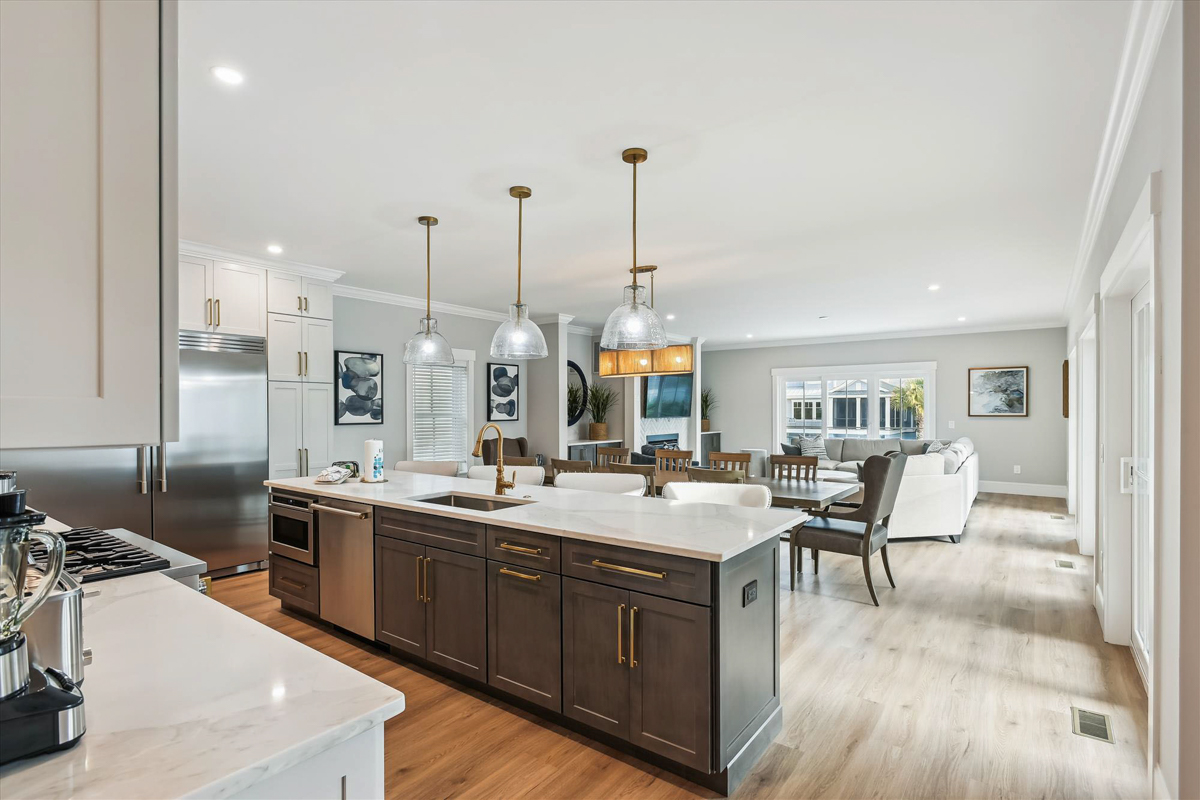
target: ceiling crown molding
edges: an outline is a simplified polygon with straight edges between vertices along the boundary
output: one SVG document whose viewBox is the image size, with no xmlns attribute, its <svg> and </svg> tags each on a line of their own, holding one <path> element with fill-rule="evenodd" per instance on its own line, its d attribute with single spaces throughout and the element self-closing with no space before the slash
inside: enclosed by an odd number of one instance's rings
<svg viewBox="0 0 1200 800">
<path fill-rule="evenodd" d="M 1173 5 L 1172 0 L 1135 0 L 1132 6 L 1112 101 L 1089 198 L 1081 238 L 1064 303 L 1064 316 L 1069 316 L 1097 239 L 1120 168 L 1154 64 L 1165 27 Z"/>
<path fill-rule="evenodd" d="M 596 336 L 594 329 L 588 327 L 576 325 L 568 325 L 567 327 L 568 333 L 590 337 Z"/>
<path fill-rule="evenodd" d="M 257 257 L 201 243 L 180 239 L 179 244 L 179 253 L 210 259 L 228 261 L 244 265 L 297 274 L 325 281 L 334 282 L 341 278 L 345 273 L 338 270 L 288 260 Z"/>
<path fill-rule="evenodd" d="M 751 342 L 736 342 L 705 344 L 704 351 L 738 350 L 777 347 L 802 346 L 910 338 L 1049 329 L 1065 327 L 1065 323 L 1060 320 L 1049 321 L 1006 325 L 997 325 L 963 326 L 951 328 L 921 329 L 902 331 L 888 331 L 864 334 L 854 334 L 835 336 L 770 340 Z"/>
<path fill-rule="evenodd" d="M 332 291 L 335 296 L 357 299 L 424 310 L 426 306 L 425 298 L 416 297 L 340 284 L 333 284 Z M 436 301 L 432 301 L 431 306 L 432 312 L 436 315 L 447 314 L 499 322 L 508 320 L 508 314 L 488 310 Z"/>
</svg>

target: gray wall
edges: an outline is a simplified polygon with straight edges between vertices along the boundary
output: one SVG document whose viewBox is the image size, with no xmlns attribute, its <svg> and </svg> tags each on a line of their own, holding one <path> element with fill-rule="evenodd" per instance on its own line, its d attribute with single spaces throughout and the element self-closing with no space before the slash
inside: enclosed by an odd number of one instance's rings
<svg viewBox="0 0 1200 800">
<path fill-rule="evenodd" d="M 1066 356 L 1064 328 L 891 339 L 840 343 L 727 350 L 704 350 L 702 357 L 703 386 L 715 391 L 719 404 L 712 416 L 712 428 L 722 430 L 722 449 L 733 450 L 750 447 L 772 449 L 772 369 L 779 368 L 929 361 L 937 361 L 936 433 L 939 438 L 970 437 L 980 454 L 981 480 L 1066 486 L 1067 480 L 1067 422 L 1062 416 L 1061 365 Z M 1029 417 L 1004 419 L 967 417 L 967 369 L 971 366 L 1030 366 Z M 1013 464 L 1023 467 L 1020 475 L 1013 474 Z"/>
<path fill-rule="evenodd" d="M 588 384 L 589 388 L 594 384 L 594 377 L 592 373 L 593 362 L 592 345 L 592 337 L 584 334 L 568 332 L 567 341 L 567 352 L 566 359 L 573 361 L 580 367 Z M 567 429 L 567 440 L 572 441 L 587 438 L 587 432 L 590 418 L 586 412 L 579 422 Z M 612 418 L 610 413 L 609 425 L 610 434 L 613 429 Z"/>
<path fill-rule="evenodd" d="M 334 425 L 333 456 L 334 460 L 351 459 L 361 463 L 364 439 L 377 438 L 384 440 L 385 464 L 390 465 L 407 458 L 405 369 L 403 354 L 405 344 L 417 330 L 422 310 L 358 299 L 334 296 L 334 345 L 336 349 L 381 353 L 384 357 L 384 421 L 382 425 Z M 487 366 L 491 341 L 499 322 L 437 313 L 439 330 L 455 348 L 474 350 L 476 354 L 473 403 L 474 423 L 476 430 L 486 422 Z M 531 367 L 528 361 L 521 370 L 520 420 L 500 423 L 505 436 L 526 436 L 529 397 L 526 392 Z"/>
</svg>

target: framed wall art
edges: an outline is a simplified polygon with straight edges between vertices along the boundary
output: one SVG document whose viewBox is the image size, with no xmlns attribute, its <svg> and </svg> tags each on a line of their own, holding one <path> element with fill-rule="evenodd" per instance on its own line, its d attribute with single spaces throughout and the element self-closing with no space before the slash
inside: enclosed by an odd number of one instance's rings
<svg viewBox="0 0 1200 800">
<path fill-rule="evenodd" d="M 968 368 L 968 416 L 1001 417 L 1027 417 L 1029 405 L 1028 384 L 1029 370 L 1027 366 L 1005 367 Z"/>
<path fill-rule="evenodd" d="M 335 387 L 334 413 L 336 425 L 371 425 L 383 423 L 383 354 L 350 351 L 335 351 Z"/>
<path fill-rule="evenodd" d="M 489 363 L 487 365 L 487 421 L 514 421 L 520 419 L 519 390 L 519 379 L 520 367 L 516 364 Z"/>
</svg>

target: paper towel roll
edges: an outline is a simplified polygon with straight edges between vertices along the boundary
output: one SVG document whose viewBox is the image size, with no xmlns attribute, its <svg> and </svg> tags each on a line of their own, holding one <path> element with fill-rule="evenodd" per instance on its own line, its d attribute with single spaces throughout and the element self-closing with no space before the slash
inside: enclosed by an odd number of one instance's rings
<svg viewBox="0 0 1200 800">
<path fill-rule="evenodd" d="M 379 482 L 384 480 L 383 475 L 383 441 L 378 439 L 369 439 L 364 441 L 364 451 L 363 470 L 361 480 L 367 482 Z"/>
</svg>

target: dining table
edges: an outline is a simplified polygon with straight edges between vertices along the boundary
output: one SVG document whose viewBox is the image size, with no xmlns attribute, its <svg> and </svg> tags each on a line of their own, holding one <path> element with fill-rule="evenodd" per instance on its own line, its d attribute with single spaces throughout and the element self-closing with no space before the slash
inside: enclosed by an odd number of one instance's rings
<svg viewBox="0 0 1200 800">
<path fill-rule="evenodd" d="M 852 481 L 811 480 L 763 477 L 746 478 L 745 483 L 765 486 L 772 492 L 772 506 L 816 510 L 824 510 L 834 503 L 858 493 L 861 487 L 860 483 Z"/>
</svg>

